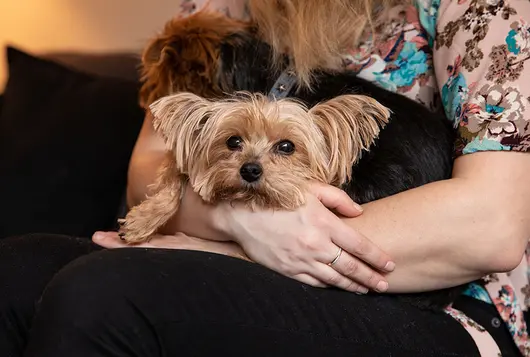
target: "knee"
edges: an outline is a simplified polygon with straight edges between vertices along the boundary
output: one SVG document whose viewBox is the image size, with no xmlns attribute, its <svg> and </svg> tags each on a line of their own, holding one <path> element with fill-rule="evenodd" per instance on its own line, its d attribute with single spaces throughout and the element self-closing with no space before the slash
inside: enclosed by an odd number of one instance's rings
<svg viewBox="0 0 530 357">
<path fill-rule="evenodd" d="M 98 320 L 101 315 L 107 315 L 112 312 L 119 311 L 123 306 L 123 301 L 127 296 L 127 292 L 132 290 L 138 283 L 135 278 L 134 271 L 138 266 L 138 261 L 132 260 L 126 249 L 117 249 L 97 252 L 78 258 L 67 265 L 57 273 L 47 286 L 39 305 L 39 311 L 52 309 L 55 315 L 75 316 L 78 322 L 83 321 Z"/>
<path fill-rule="evenodd" d="M 4 313 L 6 309 L 20 315 L 24 315 L 29 320 L 33 313 L 34 305 L 40 297 L 45 287 L 59 270 L 68 263 L 78 257 L 97 249 L 88 239 L 78 238 L 60 235 L 46 234 L 30 234 L 21 236 L 11 237 L 0 240 L 0 281 L 2 285 L 0 292 L 0 310 Z"/>
<path fill-rule="evenodd" d="M 133 315 L 137 311 L 149 305 L 168 294 L 184 290 L 187 285 L 196 280 L 190 277 L 197 271 L 196 266 L 203 256 L 194 255 L 184 251 L 132 248 L 106 250 L 94 253 L 79 258 L 64 267 L 52 280 L 46 288 L 41 301 L 39 315 L 49 310 L 56 316 L 62 316 L 69 321 L 75 315 L 77 321 L 89 324 L 99 323 L 103 320 L 120 319 Z"/>
<path fill-rule="evenodd" d="M 142 294 L 149 298 L 150 292 L 146 286 L 149 281 L 136 274 L 145 264 L 139 264 L 145 254 L 139 249 L 130 248 L 103 251 L 93 253 L 75 260 L 63 268 L 46 287 L 38 306 L 31 332 L 28 356 L 44 356 L 69 355 L 86 356 L 96 355 L 95 351 L 117 352 L 126 347 L 130 351 L 135 350 L 142 351 L 146 349 L 156 351 L 156 337 L 150 321 L 145 315 L 145 305 L 139 306 L 136 294 Z"/>
<path fill-rule="evenodd" d="M 43 350 L 56 352 L 55 348 L 61 340 L 61 348 L 67 349 L 82 346 L 88 351 L 94 348 L 103 348 L 100 344 L 111 346 L 116 341 L 125 340 L 129 342 L 137 339 L 136 332 L 141 329 L 144 335 L 149 335 L 149 329 L 145 328 L 146 322 L 131 296 L 135 287 L 142 291 L 141 285 L 134 277 L 134 262 L 129 259 L 127 248 L 97 252 L 79 258 L 67 265 L 57 273 L 46 287 L 37 306 L 30 337 L 30 350 L 39 351 Z"/>
</svg>

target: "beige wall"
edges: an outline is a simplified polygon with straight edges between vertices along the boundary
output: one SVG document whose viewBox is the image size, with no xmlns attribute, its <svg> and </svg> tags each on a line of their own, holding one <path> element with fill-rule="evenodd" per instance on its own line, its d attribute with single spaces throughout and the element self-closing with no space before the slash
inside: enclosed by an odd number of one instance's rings
<svg viewBox="0 0 530 357">
<path fill-rule="evenodd" d="M 141 49 L 146 40 L 159 30 L 163 26 L 164 22 L 178 12 L 180 0 L 18 0 L 0 0 L 0 92 L 4 86 L 6 78 L 4 51 L 5 44 L 9 43 L 19 46 L 23 49 L 37 53 L 52 50 L 117 51 Z"/>
</svg>

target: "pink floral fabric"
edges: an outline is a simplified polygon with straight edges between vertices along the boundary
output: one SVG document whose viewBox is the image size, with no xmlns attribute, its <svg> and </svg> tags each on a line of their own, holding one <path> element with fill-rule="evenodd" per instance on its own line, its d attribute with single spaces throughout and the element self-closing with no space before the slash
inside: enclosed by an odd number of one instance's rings
<svg viewBox="0 0 530 357">
<path fill-rule="evenodd" d="M 362 43 L 344 54 L 344 68 L 391 91 L 399 93 L 419 102 L 432 109 L 442 106 L 448 118 L 458 130 L 459 135 L 455 148 L 456 155 L 495 150 L 514 151 L 529 151 L 530 144 L 530 70 L 526 62 L 530 60 L 530 2 L 526 0 L 414 0 L 409 6 L 397 6 L 389 11 L 388 21 L 376 29 L 375 33 L 366 33 Z M 494 274 L 483 278 L 482 284 L 471 284 L 465 294 L 488 303 L 495 305 L 523 356 L 530 356 L 530 341 L 523 313 L 530 307 L 530 253 L 515 270 L 507 274 Z M 494 341 L 484 328 L 454 308 L 448 308 L 446 312 L 462 324 L 476 342 L 483 356 L 501 356 Z M 224 12 L 229 16 L 246 19 L 248 14 L 245 0 L 183 0 L 181 4 L 183 13 L 187 15 L 206 5 Z"/>
</svg>

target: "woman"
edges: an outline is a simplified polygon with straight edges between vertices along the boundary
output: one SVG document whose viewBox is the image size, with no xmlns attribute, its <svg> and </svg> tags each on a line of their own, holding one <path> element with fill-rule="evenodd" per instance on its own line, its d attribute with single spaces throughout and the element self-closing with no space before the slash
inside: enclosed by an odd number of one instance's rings
<svg viewBox="0 0 530 357">
<path fill-rule="evenodd" d="M 509 4 L 495 1 L 423 2 L 413 5 L 384 1 L 376 9 L 371 2 L 297 0 L 272 2 L 254 0 L 249 3 L 250 14 L 257 20 L 265 37 L 279 51 L 288 48 L 301 80 L 310 83 L 311 70 L 320 67 L 350 70 L 432 107 L 439 91 L 446 114 L 460 129 L 453 178 L 357 207 L 334 188 L 315 185 L 306 206 L 293 213 L 250 212 L 221 205 L 209 208 L 189 189 L 170 230 L 187 233 L 157 237 L 145 247 L 181 249 L 127 249 L 96 252 L 74 260 L 49 283 L 52 275 L 68 262 L 97 248 L 63 237 L 28 237 L 3 241 L 0 258 L 13 264 L 4 300 L 18 308 L 2 307 L 12 348 L 19 356 L 27 343 L 26 356 L 199 355 L 222 354 L 264 356 L 293 354 L 298 355 L 426 356 L 521 355 L 530 355 L 525 319 L 528 285 L 524 255 L 530 231 L 530 189 L 525 181 L 530 168 L 530 156 L 526 155 L 529 130 L 525 111 L 529 95 L 523 70 L 529 51 L 528 28 L 523 19 L 530 14 L 530 3 L 516 0 Z M 382 292 L 414 292 L 451 287 L 487 276 L 486 285 L 470 285 L 465 296 L 444 314 L 429 313 L 399 303 L 383 295 L 359 296 L 336 290 L 311 288 L 295 280 L 316 286 L 336 286 L 363 294 L 368 288 Z M 153 132 L 147 116 L 130 164 L 128 201 L 131 206 L 142 200 L 163 154 L 162 142 Z M 93 241 L 107 248 L 123 247 L 115 232 L 96 232 Z M 45 289 L 31 332 L 27 333 L 33 313 L 30 302 Z M 226 9 L 228 14 L 246 16 L 239 3 L 229 1 Z M 39 269 L 21 269 L 16 263 L 30 255 Z M 222 256 L 245 254 L 260 265 Z M 202 5 L 185 1 L 184 6 L 192 11 Z M 339 219 L 327 209 L 336 209 L 348 217 Z M 184 249 L 209 251 L 223 255 L 181 251 Z M 48 254 L 55 254 L 52 265 Z"/>
</svg>

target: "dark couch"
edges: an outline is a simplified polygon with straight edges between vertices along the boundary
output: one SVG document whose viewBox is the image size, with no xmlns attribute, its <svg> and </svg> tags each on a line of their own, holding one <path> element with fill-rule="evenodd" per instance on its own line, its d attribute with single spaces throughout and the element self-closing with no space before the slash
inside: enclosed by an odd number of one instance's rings
<svg viewBox="0 0 530 357">
<path fill-rule="evenodd" d="M 139 79 L 139 56 L 131 53 L 102 54 L 74 53 L 50 53 L 37 56 L 13 47 L 7 47 L 8 81 L 0 100 L 0 198 L 0 238 L 16 235 L 45 232 L 88 237 L 96 230 L 107 230 L 116 228 L 116 218 L 122 215 L 128 163 L 145 114 L 138 104 Z"/>
</svg>

